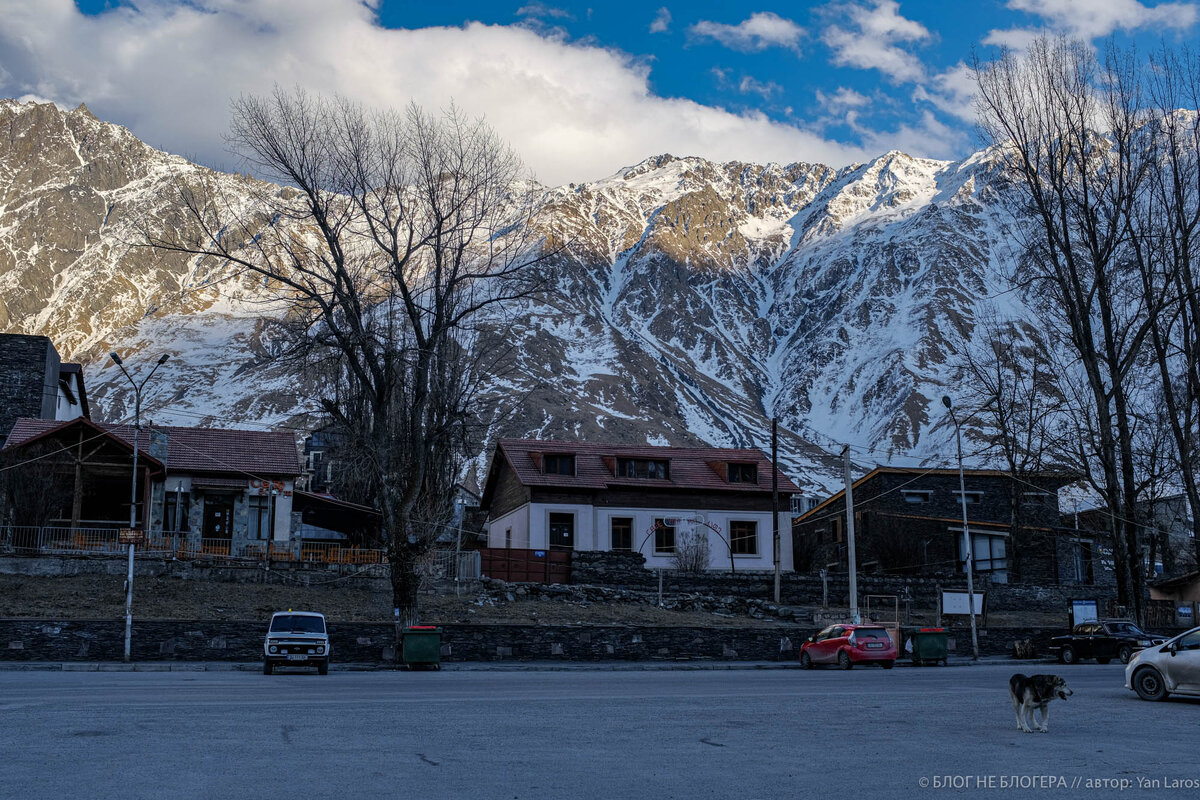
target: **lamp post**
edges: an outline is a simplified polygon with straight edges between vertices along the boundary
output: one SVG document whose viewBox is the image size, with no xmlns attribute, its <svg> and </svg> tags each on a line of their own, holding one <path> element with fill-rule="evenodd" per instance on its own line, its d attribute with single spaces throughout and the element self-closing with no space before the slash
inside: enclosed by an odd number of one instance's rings
<svg viewBox="0 0 1200 800">
<path fill-rule="evenodd" d="M 130 509 L 130 529 L 136 529 L 137 493 L 138 475 L 137 471 L 140 427 L 140 408 L 142 388 L 162 364 L 170 357 L 166 354 L 162 355 L 146 377 L 138 384 L 123 365 L 123 361 L 117 353 L 111 352 L 110 357 L 129 381 L 135 392 L 135 415 L 133 457 L 133 470 L 131 480 Z M 126 601 L 124 651 L 124 661 L 130 661 L 133 584 L 134 574 L 135 545 L 131 540 L 129 544 L 126 586 Z"/>
<path fill-rule="evenodd" d="M 968 526 L 967 507 L 966 500 L 961 437 L 961 431 L 949 396 L 942 396 L 942 403 L 947 408 L 956 432 L 957 453 L 960 482 L 960 498 L 962 513 L 963 533 L 966 543 L 966 567 L 973 657 L 976 661 L 979 656 L 973 585 L 973 545 L 972 536 Z"/>
</svg>

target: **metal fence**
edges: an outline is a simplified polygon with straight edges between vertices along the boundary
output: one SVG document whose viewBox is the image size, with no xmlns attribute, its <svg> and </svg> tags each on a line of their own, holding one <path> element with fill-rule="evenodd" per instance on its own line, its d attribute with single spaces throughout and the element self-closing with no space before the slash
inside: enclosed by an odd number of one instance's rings
<svg viewBox="0 0 1200 800">
<path fill-rule="evenodd" d="M 472 579 L 481 577 L 481 560 L 479 551 L 439 551 L 433 551 L 433 557 L 426 566 L 424 571 L 427 576 L 433 578 L 449 578 Z"/>
<path fill-rule="evenodd" d="M 234 545 L 229 539 L 202 539 L 166 532 L 149 532 L 136 551 L 138 555 L 184 560 L 274 561 L 345 565 L 366 565 L 387 564 L 385 551 L 344 544 L 302 541 L 288 542 L 263 541 Z M 25 555 L 125 556 L 128 546 L 118 543 L 118 531 L 113 529 L 22 526 L 0 526 L 0 554 Z M 479 578 L 481 573 L 479 552 L 434 551 L 422 568 L 423 574 L 437 578 Z"/>
</svg>

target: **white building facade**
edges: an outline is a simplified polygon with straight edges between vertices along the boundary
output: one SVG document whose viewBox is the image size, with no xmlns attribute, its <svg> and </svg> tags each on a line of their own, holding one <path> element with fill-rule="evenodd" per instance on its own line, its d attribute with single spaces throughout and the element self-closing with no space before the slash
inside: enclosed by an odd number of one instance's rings
<svg viewBox="0 0 1200 800">
<path fill-rule="evenodd" d="M 640 551 L 650 569 L 675 567 L 682 552 L 694 547 L 697 539 L 707 540 L 708 570 L 773 570 L 775 565 L 770 462 L 761 451 L 742 449 L 638 447 L 532 440 L 502 440 L 495 451 L 482 502 L 488 513 L 488 548 L 525 550 Z M 793 570 L 790 499 L 796 488 L 782 473 L 778 477 L 778 524 L 781 570 Z"/>
</svg>

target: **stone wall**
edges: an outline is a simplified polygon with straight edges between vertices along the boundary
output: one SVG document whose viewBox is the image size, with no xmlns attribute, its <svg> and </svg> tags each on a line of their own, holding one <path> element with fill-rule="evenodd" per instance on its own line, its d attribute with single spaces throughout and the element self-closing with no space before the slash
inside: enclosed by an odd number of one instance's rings
<svg viewBox="0 0 1200 800">
<path fill-rule="evenodd" d="M 59 359 L 48 337 L 10 334 L 1 334 L 0 339 L 0 446 L 4 443 L 18 417 L 45 417 L 53 419 L 57 400 Z"/>
<path fill-rule="evenodd" d="M 1064 584 L 1040 585 L 1014 584 L 991 584 L 985 576 L 976 576 L 976 591 L 987 591 L 989 612 L 1025 611 L 1066 614 L 1070 599 L 1099 599 L 1102 606 L 1115 596 L 1115 587 Z M 645 592 L 657 592 L 659 573 L 644 568 L 644 559 L 638 553 L 576 552 L 572 564 L 572 581 L 576 584 L 600 586 L 621 590 Z M 700 594 L 744 598 L 773 598 L 774 575 L 768 572 L 722 572 L 688 573 L 665 571 L 662 576 L 663 596 Z M 893 595 L 910 600 L 911 607 L 931 609 L 938 607 L 938 590 L 967 591 L 965 577 L 959 573 L 936 576 L 903 576 L 863 574 L 857 578 L 860 601 L 867 595 Z M 785 573 L 781 578 L 781 604 L 800 606 L 818 606 L 825 603 L 823 580 L 817 575 Z M 849 606 L 849 579 L 847 575 L 832 575 L 827 578 L 829 606 Z"/>
<path fill-rule="evenodd" d="M 818 631 L 812 625 L 778 625 L 749 628 L 718 628 L 588 625 L 453 624 L 443 627 L 442 659 L 447 662 L 538 661 L 588 662 L 597 661 L 795 661 L 801 642 Z M 134 621 L 131 657 L 136 661 L 219 661 L 252 662 L 260 660 L 266 628 L 265 621 Z M 0 661 L 90 662 L 122 660 L 123 653 L 123 621 L 36 620 L 0 619 Z M 392 663 L 394 627 L 386 623 L 329 623 L 335 663 Z M 1032 628 L 980 628 L 980 655 L 1011 655 L 1013 643 L 1030 638 L 1043 656 L 1050 638 L 1063 631 Z M 971 655 L 970 631 L 965 627 L 949 628 L 952 656 L 963 657 Z"/>
<path fill-rule="evenodd" d="M 775 660 L 795 658 L 794 647 L 814 631 L 786 625 L 752 628 L 709 628 L 630 626 L 599 626 L 466 625 L 444 626 L 442 656 L 445 661 L 552 660 L 570 661 L 707 659 L 712 660 Z M 134 661 L 260 661 L 266 628 L 264 621 L 134 621 L 131 652 Z M 120 661 L 123 656 L 123 621 L 31 620 L 0 620 L 0 661 Z M 378 663 L 392 661 L 393 626 L 386 623 L 329 623 L 335 662 Z"/>
<path fill-rule="evenodd" d="M 197 558 L 183 561 L 139 556 L 135 562 L 135 576 L 172 577 L 184 580 L 202 580 L 230 583 L 295 584 L 320 583 L 335 577 L 353 575 L 355 580 L 373 583 L 381 590 L 390 588 L 385 565 L 331 565 L 309 562 L 271 562 L 269 566 L 264 562 L 240 563 L 222 559 Z M 128 561 L 120 557 L 51 557 L 1 556 L 0 561 L 0 574 L 52 577 L 95 574 L 110 575 L 125 575 Z"/>
</svg>

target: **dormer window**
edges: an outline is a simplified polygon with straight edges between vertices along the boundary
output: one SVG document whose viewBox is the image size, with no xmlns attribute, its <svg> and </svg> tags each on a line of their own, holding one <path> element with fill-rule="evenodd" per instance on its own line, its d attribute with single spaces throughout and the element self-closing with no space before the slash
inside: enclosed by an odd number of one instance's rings
<svg viewBox="0 0 1200 800">
<path fill-rule="evenodd" d="M 758 473 L 757 464 L 753 463 L 746 463 L 730 462 L 728 465 L 728 482 L 732 484 L 735 483 L 741 483 L 758 485 Z"/>
<path fill-rule="evenodd" d="M 553 474 L 574 476 L 576 473 L 575 454 L 545 454 L 543 457 L 543 470 L 544 474 Z"/>
<path fill-rule="evenodd" d="M 922 504 L 930 501 L 932 494 L 932 490 L 926 490 L 915 489 L 911 490 L 901 490 L 900 493 L 904 501 L 911 504 Z"/>
<path fill-rule="evenodd" d="M 618 458 L 616 473 L 617 477 L 630 478 L 661 479 L 669 479 L 669 460 L 649 459 Z"/>
</svg>

